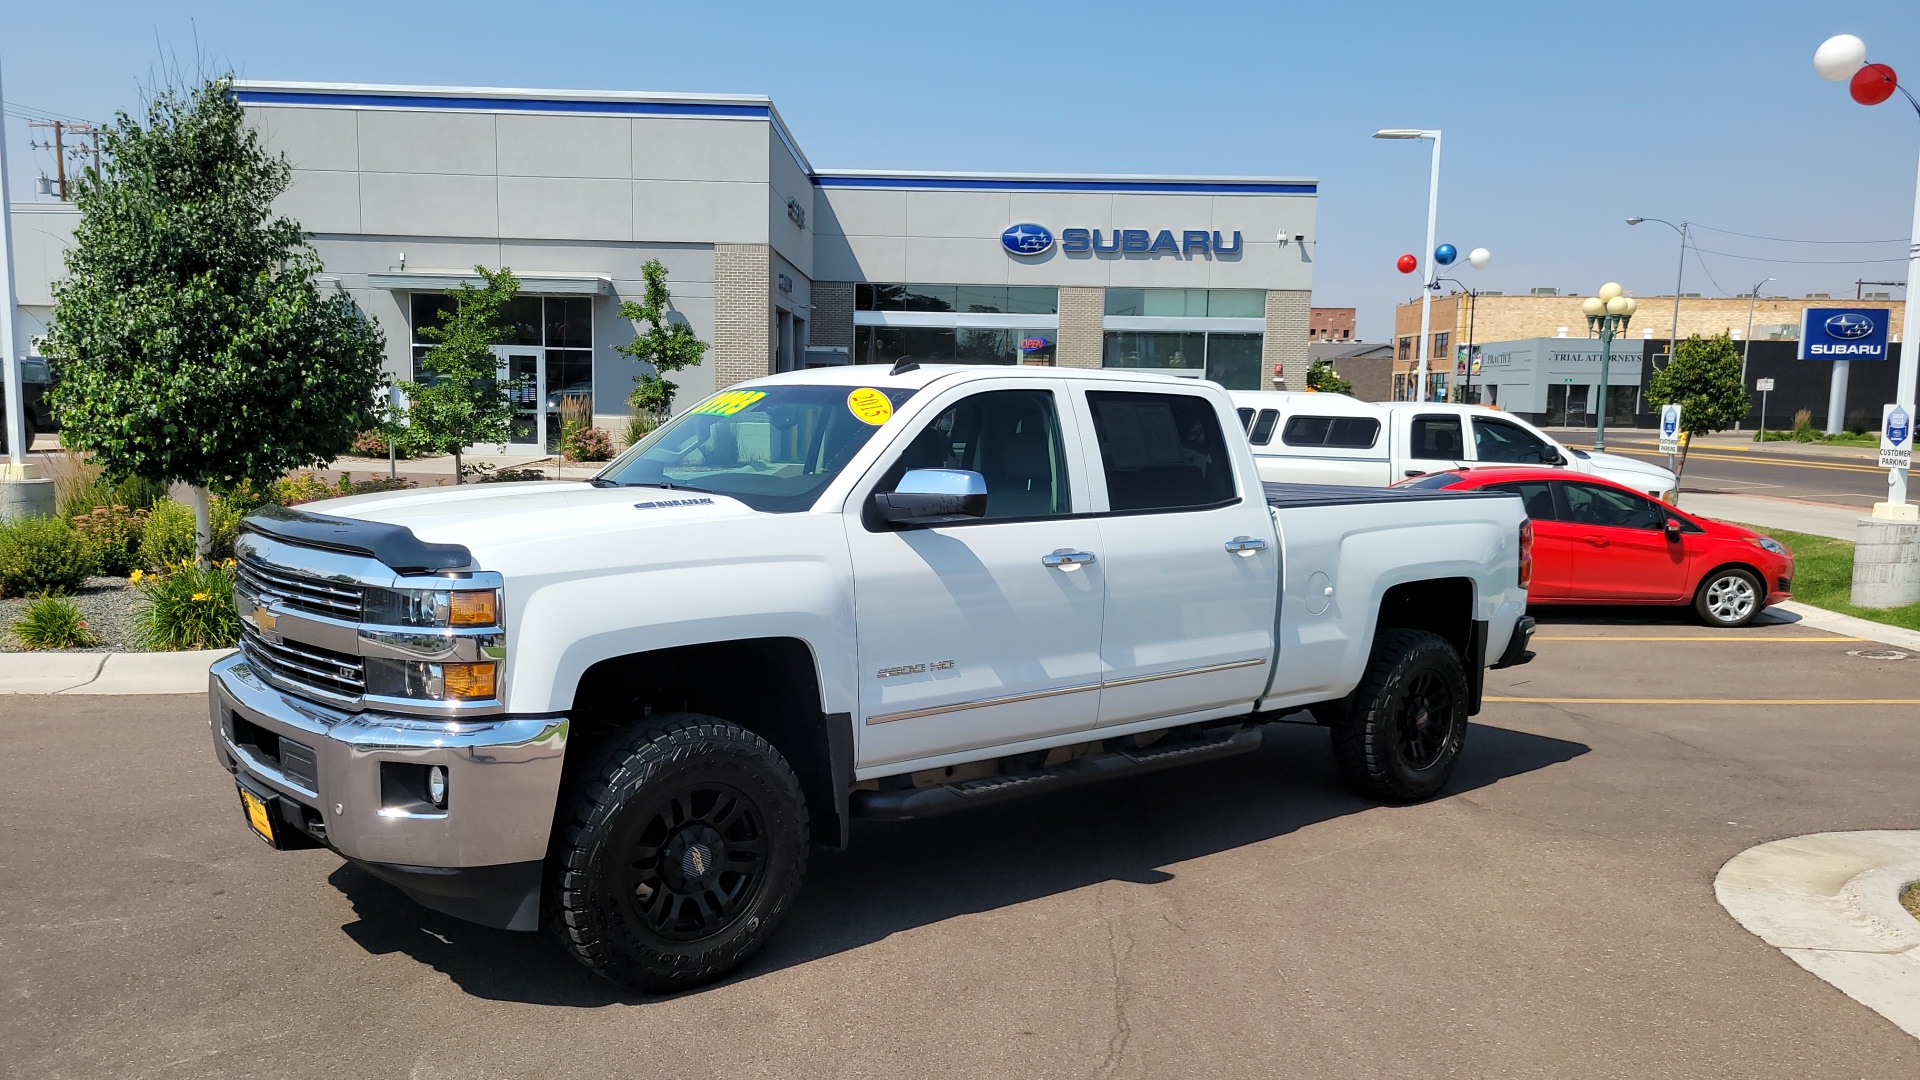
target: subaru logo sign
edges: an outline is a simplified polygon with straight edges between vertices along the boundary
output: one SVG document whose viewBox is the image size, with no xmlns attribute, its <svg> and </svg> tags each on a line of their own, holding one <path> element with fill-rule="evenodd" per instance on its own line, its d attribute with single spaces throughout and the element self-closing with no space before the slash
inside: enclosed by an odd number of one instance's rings
<svg viewBox="0 0 1920 1080">
<path fill-rule="evenodd" d="M 1676 436 L 1680 417 L 1680 410 L 1669 407 L 1663 410 L 1661 425 L 1662 434 L 1669 437 Z"/>
<path fill-rule="evenodd" d="M 1910 417 L 1904 409 L 1896 405 L 1888 415 L 1885 430 L 1887 440 L 1897 445 L 1906 443 L 1911 435 L 1911 424 Z"/>
<path fill-rule="evenodd" d="M 1029 256 L 1044 253 L 1052 247 L 1054 240 L 1052 232 L 1043 226 L 1030 223 L 1012 225 L 1003 232 L 1001 239 L 1006 250 L 1015 255 Z"/>
<path fill-rule="evenodd" d="M 1855 340 L 1867 337 L 1873 334 L 1876 324 L 1870 319 L 1858 313 L 1848 312 L 1833 316 L 1826 320 L 1825 327 L 1827 334 L 1833 338 L 1841 340 Z"/>
</svg>

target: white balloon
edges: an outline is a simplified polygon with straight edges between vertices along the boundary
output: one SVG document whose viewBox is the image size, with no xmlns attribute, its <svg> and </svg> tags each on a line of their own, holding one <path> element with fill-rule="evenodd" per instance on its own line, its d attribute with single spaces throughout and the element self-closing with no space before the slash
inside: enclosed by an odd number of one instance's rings
<svg viewBox="0 0 1920 1080">
<path fill-rule="evenodd" d="M 1489 264 L 1491 257 L 1490 251 L 1482 246 L 1472 250 L 1467 257 L 1468 262 L 1474 269 L 1483 269 Z"/>
<path fill-rule="evenodd" d="M 1841 34 L 1828 39 L 1819 46 L 1814 55 L 1814 66 L 1817 73 L 1824 79 L 1837 82 L 1849 80 L 1866 62 L 1866 45 L 1859 37 L 1849 34 Z"/>
</svg>

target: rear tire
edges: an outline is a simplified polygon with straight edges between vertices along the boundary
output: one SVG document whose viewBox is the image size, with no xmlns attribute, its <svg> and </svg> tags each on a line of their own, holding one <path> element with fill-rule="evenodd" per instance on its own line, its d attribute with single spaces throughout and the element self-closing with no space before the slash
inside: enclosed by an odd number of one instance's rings
<svg viewBox="0 0 1920 1080">
<path fill-rule="evenodd" d="M 1446 784 L 1460 756 L 1468 727 L 1468 682 L 1460 657 L 1445 639 L 1428 631 L 1388 629 L 1376 643 L 1367 671 L 1351 696 L 1346 715 L 1330 726 L 1335 762 L 1345 782 L 1363 794 L 1388 803 L 1408 803 L 1431 797 Z"/>
<path fill-rule="evenodd" d="M 1726 628 L 1744 627 L 1752 623 L 1764 608 L 1766 592 L 1758 577 L 1750 571 L 1736 567 L 1718 569 L 1703 579 L 1695 594 L 1694 607 L 1697 616 L 1706 626 Z"/>
<path fill-rule="evenodd" d="M 563 803 L 549 863 L 548 918 L 563 947 L 585 966 L 616 982 L 649 992 L 672 992 L 715 980 L 737 968 L 763 945 L 791 906 L 802 881 L 808 850 L 807 813 L 799 782 L 781 755 L 766 741 L 731 722 L 685 712 L 651 719 L 618 738 L 579 776 Z"/>
</svg>

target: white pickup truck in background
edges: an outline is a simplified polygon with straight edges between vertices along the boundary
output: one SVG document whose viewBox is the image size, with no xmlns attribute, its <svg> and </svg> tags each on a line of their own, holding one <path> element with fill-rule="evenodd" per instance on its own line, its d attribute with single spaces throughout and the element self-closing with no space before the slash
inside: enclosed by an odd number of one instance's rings
<svg viewBox="0 0 1920 1080">
<path fill-rule="evenodd" d="M 1571 449 L 1522 419 L 1485 406 L 1416 402 L 1371 403 L 1336 394 L 1276 391 L 1234 391 L 1231 395 L 1264 481 L 1384 486 L 1429 473 L 1488 465 L 1539 465 L 1604 477 L 1670 503 L 1678 478 L 1665 467 L 1617 454 Z"/>
<path fill-rule="evenodd" d="M 688 409 L 586 482 L 489 485 L 355 497 L 251 516 L 238 545 L 242 651 L 212 669 L 210 715 L 216 759 L 234 776 L 249 825 L 276 847 L 325 845 L 436 909 L 489 925 L 531 930 L 544 923 L 587 967 L 633 986 L 664 991 L 719 977 L 753 954 L 794 902 L 811 842 L 844 846 L 854 817 L 907 819 L 1258 748 L 1262 725 L 1283 719 L 1326 724 L 1340 773 L 1373 798 L 1407 802 L 1440 791 L 1458 760 L 1487 668 L 1527 660 L 1531 526 L 1513 495 L 1263 484 L 1226 392 L 1211 384 L 1126 372 L 901 364 L 791 373 L 742 384 Z"/>
</svg>

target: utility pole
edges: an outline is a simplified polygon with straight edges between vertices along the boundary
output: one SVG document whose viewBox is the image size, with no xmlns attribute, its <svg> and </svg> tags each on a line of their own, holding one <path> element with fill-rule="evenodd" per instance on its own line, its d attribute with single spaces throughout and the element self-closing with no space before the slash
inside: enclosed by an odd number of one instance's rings
<svg viewBox="0 0 1920 1080">
<path fill-rule="evenodd" d="M 89 123 L 59 120 L 29 121 L 29 128 L 51 129 L 53 135 L 52 142 L 30 142 L 31 149 L 49 149 L 54 153 L 57 194 L 60 201 L 70 201 L 70 183 L 66 164 L 68 156 L 67 140 L 70 136 L 89 140 L 84 152 L 77 146 L 74 151 L 76 155 L 83 152 L 91 153 L 96 173 L 99 165 L 99 128 Z"/>
</svg>

